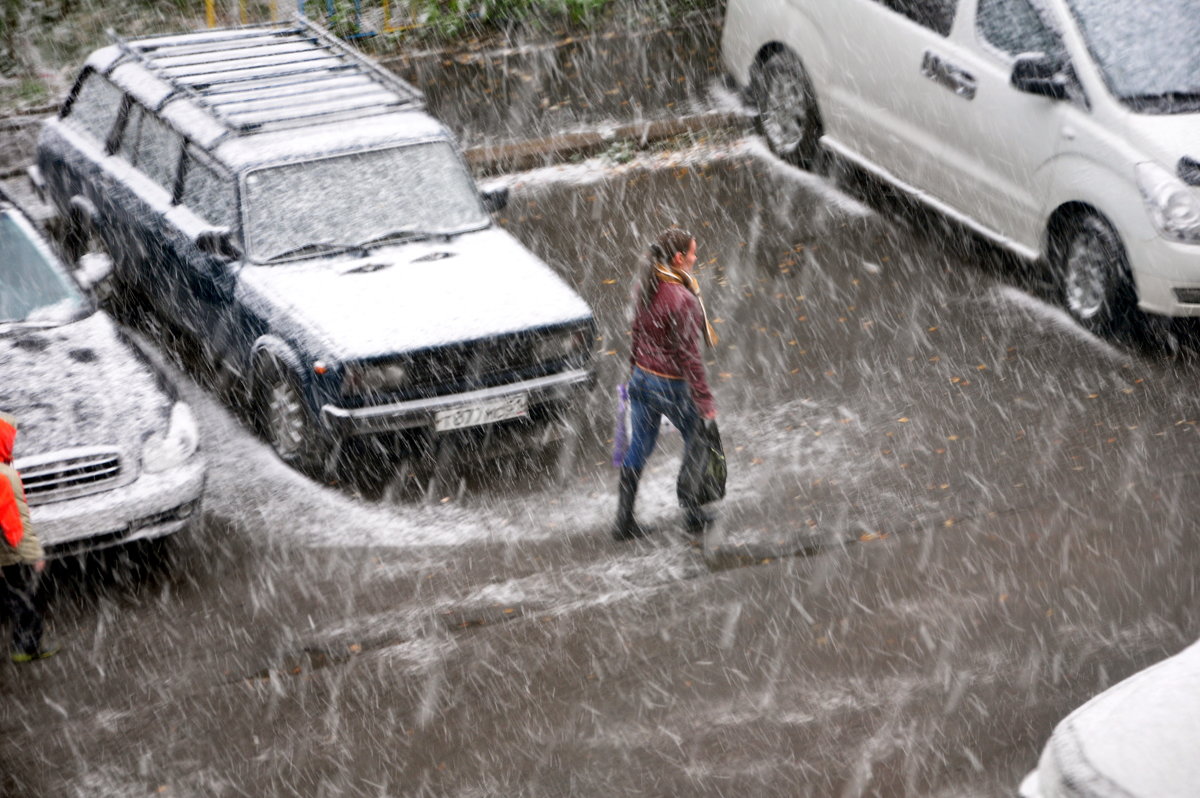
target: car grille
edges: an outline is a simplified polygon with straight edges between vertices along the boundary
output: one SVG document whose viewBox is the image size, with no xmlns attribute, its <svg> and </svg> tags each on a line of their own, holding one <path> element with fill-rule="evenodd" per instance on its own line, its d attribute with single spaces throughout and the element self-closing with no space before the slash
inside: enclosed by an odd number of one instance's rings
<svg viewBox="0 0 1200 798">
<path fill-rule="evenodd" d="M 477 342 L 469 346 L 448 348 L 437 352 L 434 356 L 423 358 L 415 364 L 414 383 L 421 386 L 434 386 L 448 384 L 475 384 L 486 383 L 491 376 L 521 371 L 536 365 L 535 345 L 529 337 L 513 337 L 482 344 Z"/>
<path fill-rule="evenodd" d="M 104 491 L 116 486 L 121 473 L 121 459 L 118 450 L 93 448 L 62 451 L 20 460 L 15 465 L 21 476 L 28 502 L 32 506 L 75 498 Z"/>
</svg>

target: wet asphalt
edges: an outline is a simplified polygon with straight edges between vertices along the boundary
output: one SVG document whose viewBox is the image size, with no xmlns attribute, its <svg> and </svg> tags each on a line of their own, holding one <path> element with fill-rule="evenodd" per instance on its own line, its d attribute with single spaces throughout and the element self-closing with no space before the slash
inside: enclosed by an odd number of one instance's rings
<svg viewBox="0 0 1200 798">
<path fill-rule="evenodd" d="M 1057 307 L 1052 281 L 852 174 L 832 183 L 780 165 L 754 140 L 736 139 L 615 163 L 600 161 L 503 177 L 514 195 L 499 221 L 562 273 L 597 309 L 598 384 L 567 460 L 536 454 L 450 467 L 432 489 L 323 486 L 285 471 L 189 370 L 180 375 L 200 415 L 212 467 L 203 526 L 171 541 L 53 565 L 50 581 L 52 635 L 65 646 L 59 657 L 27 667 L 0 666 L 0 795 L 455 795 L 620 795 L 1011 796 L 1058 719 L 1098 690 L 1193 641 L 1200 632 L 1197 598 L 1196 389 L 1200 363 L 1193 325 L 1145 322 L 1144 331 L 1100 339 L 1077 328 Z M 608 539 L 616 482 L 608 461 L 612 386 L 624 376 L 626 297 L 643 244 L 669 222 L 688 226 L 700 240 L 699 275 L 721 342 L 708 358 L 730 465 L 730 493 L 705 541 L 683 536 L 671 501 L 679 438 L 667 430 L 642 484 L 638 511 L 656 530 L 649 540 L 619 544 Z"/>
</svg>

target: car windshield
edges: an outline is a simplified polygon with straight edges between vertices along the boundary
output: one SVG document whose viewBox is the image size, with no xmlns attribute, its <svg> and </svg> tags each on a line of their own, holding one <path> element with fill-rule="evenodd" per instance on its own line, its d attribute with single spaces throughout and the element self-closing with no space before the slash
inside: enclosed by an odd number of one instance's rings
<svg viewBox="0 0 1200 798">
<path fill-rule="evenodd" d="M 11 211 L 0 211 L 0 325 L 23 324 L 41 326 L 55 326 L 76 320 L 90 311 L 90 303 L 54 258 L 33 240 L 29 231 Z"/>
<path fill-rule="evenodd" d="M 412 236 L 456 234 L 486 226 L 489 222 L 472 180 L 454 150 L 445 142 L 429 142 L 382 150 L 367 151 L 257 170 L 248 174 L 245 181 L 247 245 L 251 260 L 263 262 L 383 243 Z"/>
<path fill-rule="evenodd" d="M 1069 4 L 1092 53 L 1114 95 L 1136 110 L 1163 113 L 1195 112 L 1200 109 L 1200 24 L 1200 11 L 1195 0 L 1069 0 Z"/>
</svg>

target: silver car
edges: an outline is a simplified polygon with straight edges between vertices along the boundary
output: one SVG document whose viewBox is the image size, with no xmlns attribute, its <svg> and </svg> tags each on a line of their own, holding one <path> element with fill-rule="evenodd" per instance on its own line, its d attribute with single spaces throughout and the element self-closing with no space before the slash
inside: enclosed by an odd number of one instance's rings
<svg viewBox="0 0 1200 798">
<path fill-rule="evenodd" d="M 0 408 L 17 416 L 19 427 L 15 464 L 23 479 L 35 529 L 51 555 L 93 549 L 177 532 L 198 518 L 205 473 L 197 427 L 188 405 L 178 400 L 174 388 L 88 296 L 85 286 L 103 276 L 111 265 L 104 256 L 86 256 L 76 274 L 69 273 L 24 213 L 0 196 Z"/>
</svg>

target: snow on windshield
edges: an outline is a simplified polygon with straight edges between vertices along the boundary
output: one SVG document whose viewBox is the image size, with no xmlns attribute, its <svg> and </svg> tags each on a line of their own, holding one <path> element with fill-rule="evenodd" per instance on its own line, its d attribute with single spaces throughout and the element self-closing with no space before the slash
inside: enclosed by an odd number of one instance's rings
<svg viewBox="0 0 1200 798">
<path fill-rule="evenodd" d="M 1200 13 L 1194 0 L 1141 0 L 1137 2 L 1122 0 L 1069 0 L 1092 54 L 1098 62 L 1112 91 L 1121 98 L 1154 98 L 1173 93 L 1200 94 Z"/>
<path fill-rule="evenodd" d="M 260 262 L 300 252 L 309 244 L 318 251 L 327 247 L 349 247 L 403 231 L 450 233 L 479 228 L 488 222 L 472 180 L 451 146 L 445 142 L 431 142 L 364 152 L 256 170 L 246 177 L 246 227 L 250 258 Z"/>
<path fill-rule="evenodd" d="M 31 239 L 31 232 L 10 212 L 2 212 L 0 216 L 0 323 L 15 322 L 61 323 L 74 319 L 87 304 L 84 298 L 60 267 Z"/>
</svg>

